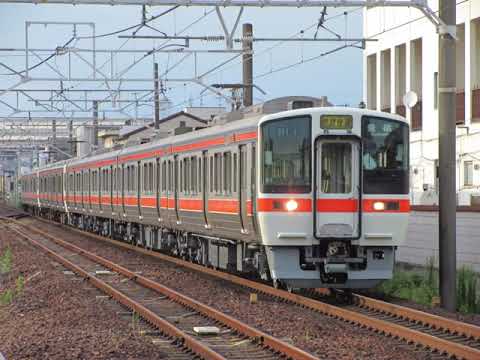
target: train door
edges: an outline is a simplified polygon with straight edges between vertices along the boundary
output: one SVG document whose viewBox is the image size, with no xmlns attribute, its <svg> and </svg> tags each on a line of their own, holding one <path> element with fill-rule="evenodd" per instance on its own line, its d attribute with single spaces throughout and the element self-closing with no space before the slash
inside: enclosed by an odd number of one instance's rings
<svg viewBox="0 0 480 360">
<path fill-rule="evenodd" d="M 246 145 L 239 145 L 239 168 L 238 177 L 239 191 L 238 191 L 240 207 L 240 217 L 242 229 L 242 233 L 248 233 L 248 208 L 251 203 L 247 202 L 249 201 L 247 191 L 247 162 L 246 164 L 247 156 L 247 149 Z"/>
<path fill-rule="evenodd" d="M 175 156 L 174 159 L 174 189 L 174 204 L 175 216 L 175 220 L 178 224 L 180 220 L 179 219 L 178 209 L 179 207 L 179 194 L 180 176 L 181 176 L 180 172 L 179 161 L 178 156 Z"/>
<path fill-rule="evenodd" d="M 108 193 L 110 204 L 110 210 L 113 214 L 114 210 L 114 185 L 115 181 L 114 172 L 114 167 L 112 164 L 109 168 L 108 173 Z"/>
<path fill-rule="evenodd" d="M 324 136 L 317 139 L 315 143 L 315 196 L 314 228 L 316 238 L 334 238 L 355 239 L 360 236 L 361 201 L 360 188 L 360 143 L 358 139 L 351 137 L 342 137 Z"/>
<path fill-rule="evenodd" d="M 208 152 L 203 150 L 201 161 L 201 171 L 199 174 L 201 183 L 202 201 L 204 217 L 205 224 L 205 228 L 209 229 L 210 227 L 207 214 L 208 210 L 208 205 L 207 207 L 208 199 L 208 183 L 207 179 L 209 179 L 208 164 Z"/>
<path fill-rule="evenodd" d="M 127 170 L 127 166 L 124 164 L 122 164 L 120 169 L 121 183 L 120 195 L 121 199 L 121 208 L 123 217 L 127 216 L 126 215 L 125 202 L 125 198 L 127 194 L 127 189 L 126 189 L 128 178 Z"/>
<path fill-rule="evenodd" d="M 137 206 L 138 215 L 141 219 L 142 214 L 141 207 L 141 195 L 143 186 L 141 185 L 143 184 L 141 175 L 142 165 L 140 161 L 137 164 L 136 179 L 137 177 L 136 186 Z M 145 174 L 142 175 L 145 176 Z"/>
<path fill-rule="evenodd" d="M 256 230 L 256 191 L 257 185 L 256 187 L 257 182 L 256 173 L 256 144 L 251 142 L 251 164 L 250 168 L 251 172 L 250 177 L 250 185 L 251 207 L 251 226 L 254 233 Z"/>
<path fill-rule="evenodd" d="M 161 158 L 156 158 L 155 161 L 155 176 L 154 176 L 156 180 L 155 183 L 155 196 L 156 200 L 155 202 L 156 204 L 157 218 L 160 219 L 162 218 L 161 213 L 161 194 L 163 183 L 162 175 L 163 177 L 162 170 L 162 163 L 160 159 Z"/>
<path fill-rule="evenodd" d="M 166 208 L 165 217 L 168 222 L 171 226 L 175 223 L 175 194 L 174 196 L 175 189 L 174 178 L 175 180 L 174 168 L 175 170 L 174 161 L 173 157 L 165 161 L 165 166 L 166 174 L 165 178 L 166 182 L 165 190 L 164 194 L 165 194 L 164 206 L 161 207 Z"/>
</svg>

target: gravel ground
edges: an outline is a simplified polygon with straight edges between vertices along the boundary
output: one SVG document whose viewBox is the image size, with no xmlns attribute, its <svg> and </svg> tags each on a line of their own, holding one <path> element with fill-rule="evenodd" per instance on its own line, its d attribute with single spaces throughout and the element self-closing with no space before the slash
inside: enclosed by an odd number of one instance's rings
<svg viewBox="0 0 480 360">
<path fill-rule="evenodd" d="M 25 280 L 23 290 L 19 291 L 10 305 L 0 305 L 0 352 L 8 359 L 158 359 L 163 357 L 151 340 L 132 328 L 132 322 L 118 316 L 118 312 L 126 312 L 123 308 L 111 301 L 101 301 L 95 297 L 101 293 L 76 276 L 63 274 L 64 268 L 45 255 L 22 242 L 14 235 L 0 228 L 0 254 L 4 254 L 8 246 L 12 252 L 12 270 L 0 277 L 0 294 L 9 289 L 14 289 L 17 280 L 21 275 Z"/>
<path fill-rule="evenodd" d="M 404 343 L 343 322 L 318 313 L 259 294 L 258 303 L 252 305 L 249 301 L 250 291 L 239 286 L 179 267 L 169 263 L 94 240 L 77 233 L 69 232 L 56 226 L 29 219 L 24 221 L 30 222 L 54 235 L 59 235 L 71 242 L 111 260 L 122 264 L 131 270 L 140 271 L 144 275 L 178 291 L 235 317 L 274 336 L 282 338 L 305 350 L 310 352 L 323 359 L 428 359 L 431 355 L 427 352 L 415 351 Z"/>
</svg>

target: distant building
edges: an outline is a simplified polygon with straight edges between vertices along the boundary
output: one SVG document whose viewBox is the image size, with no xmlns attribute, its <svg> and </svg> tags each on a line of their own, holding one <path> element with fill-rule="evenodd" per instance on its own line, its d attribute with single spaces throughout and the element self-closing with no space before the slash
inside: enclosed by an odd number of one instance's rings
<svg viewBox="0 0 480 360">
<path fill-rule="evenodd" d="M 226 112 L 226 111 L 225 107 L 187 107 L 183 109 L 183 112 L 188 113 L 195 116 L 208 121 L 209 120 L 218 115 Z"/>
<path fill-rule="evenodd" d="M 411 125 L 411 187 L 413 204 L 438 205 L 438 39 L 435 26 L 418 10 L 411 8 L 385 8 L 377 7 L 364 9 L 364 37 L 378 39 L 378 42 L 367 42 L 363 60 L 364 81 L 363 86 L 364 101 L 368 108 L 400 114 L 408 119 Z M 456 56 L 457 94 L 456 118 L 451 120 L 457 123 L 457 185 L 459 205 L 470 205 L 480 199 L 480 0 L 470 0 L 457 4 L 457 52 Z M 410 91 L 414 91 L 418 96 L 418 103 L 411 109 L 406 109 L 403 103 L 403 96 Z M 434 11 L 438 11 L 438 0 L 429 0 L 428 3 Z"/>
<path fill-rule="evenodd" d="M 160 119 L 159 129 L 156 131 L 154 122 L 141 126 L 131 126 L 125 127 L 120 130 L 117 142 L 124 145 L 136 144 L 148 142 L 154 137 L 160 138 L 206 127 L 207 125 L 206 121 L 201 118 L 184 111 L 181 111 Z"/>
</svg>

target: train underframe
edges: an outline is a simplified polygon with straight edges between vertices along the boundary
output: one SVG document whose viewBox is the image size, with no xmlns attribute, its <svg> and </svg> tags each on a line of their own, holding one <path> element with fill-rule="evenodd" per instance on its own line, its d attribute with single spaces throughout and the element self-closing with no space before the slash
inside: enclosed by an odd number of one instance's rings
<svg viewBox="0 0 480 360">
<path fill-rule="evenodd" d="M 391 278 L 394 264 L 395 248 L 387 246 L 369 247 L 352 246 L 347 243 L 334 240 L 317 246 L 294 246 L 290 247 L 278 246 L 268 246 L 207 236 L 183 231 L 131 222 L 124 222 L 96 216 L 74 213 L 66 213 L 55 209 L 26 206 L 26 210 L 38 216 L 99 235 L 149 249 L 169 254 L 198 264 L 254 277 L 273 282 L 274 286 L 290 290 L 302 288 L 370 288 L 387 279 Z M 328 251 L 332 251 L 332 244 L 340 252 L 333 256 L 327 256 Z"/>
</svg>

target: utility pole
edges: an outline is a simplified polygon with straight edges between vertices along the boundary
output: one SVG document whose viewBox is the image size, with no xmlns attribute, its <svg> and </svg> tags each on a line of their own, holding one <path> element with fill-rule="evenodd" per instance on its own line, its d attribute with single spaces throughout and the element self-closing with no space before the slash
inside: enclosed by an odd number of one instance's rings
<svg viewBox="0 0 480 360">
<path fill-rule="evenodd" d="M 54 117 L 52 120 L 52 142 L 54 149 L 56 148 L 57 138 L 57 131 L 56 120 Z M 55 155 L 56 154 L 52 153 L 52 156 L 50 160 L 51 162 L 55 162 Z"/>
<path fill-rule="evenodd" d="M 73 140 L 73 120 L 71 117 L 68 122 L 68 141 L 70 145 L 70 154 L 73 158 L 75 155 L 75 144 Z"/>
<path fill-rule="evenodd" d="M 244 52 L 242 57 L 243 63 L 243 85 L 245 86 L 243 90 L 243 104 L 245 107 L 253 105 L 253 52 L 252 54 L 253 46 L 253 31 L 252 24 L 248 23 L 244 23 L 242 28 L 243 32 L 242 34 L 243 36 L 242 49 Z"/>
<path fill-rule="evenodd" d="M 159 84 L 158 63 L 154 63 L 154 103 L 155 107 L 154 109 L 155 129 L 159 129 L 160 121 L 160 113 L 159 92 Z"/>
<path fill-rule="evenodd" d="M 439 0 L 439 15 L 445 24 L 445 28 L 441 28 L 439 39 L 439 122 L 439 274 L 441 306 L 450 311 L 456 311 L 456 175 L 456 49 L 456 41 L 449 32 L 456 30 L 456 0 Z"/>
<path fill-rule="evenodd" d="M 94 146 L 94 150 L 97 150 L 98 146 L 98 101 L 94 100 L 96 101 L 93 101 L 93 134 L 94 140 L 93 144 Z"/>
</svg>

